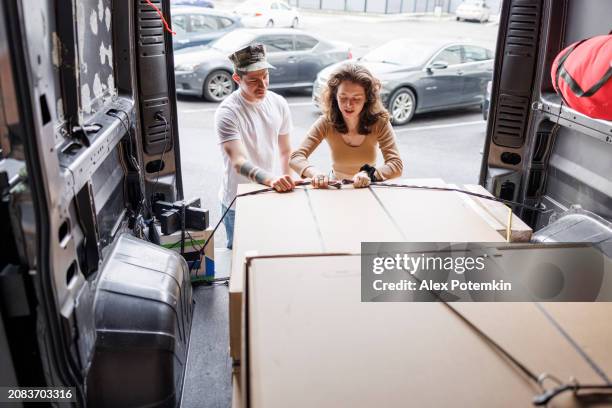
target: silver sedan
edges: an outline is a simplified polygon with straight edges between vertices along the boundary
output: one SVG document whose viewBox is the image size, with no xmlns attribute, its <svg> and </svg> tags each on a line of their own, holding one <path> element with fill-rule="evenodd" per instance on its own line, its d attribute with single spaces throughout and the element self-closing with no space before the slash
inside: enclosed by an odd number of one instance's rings
<svg viewBox="0 0 612 408">
<path fill-rule="evenodd" d="M 266 46 L 268 61 L 276 68 L 270 70 L 270 89 L 308 88 L 312 86 L 317 74 L 325 67 L 351 57 L 350 45 L 346 43 L 327 41 L 296 29 L 237 29 L 221 37 L 209 46 L 188 48 L 174 53 L 176 94 L 201 96 L 210 101 L 218 102 L 226 98 L 236 88 L 231 76 L 233 68 L 228 56 L 234 51 L 254 42 L 262 43 Z"/>
<path fill-rule="evenodd" d="M 487 82 L 492 79 L 494 54 L 491 50 L 480 45 L 464 43 L 431 42 L 417 41 L 410 39 L 397 39 L 383 45 L 360 58 L 359 62 L 368 68 L 382 83 L 381 95 L 383 103 L 392 115 L 392 124 L 401 125 L 408 123 L 415 113 L 469 106 L 481 106 Z M 329 67 L 319 73 L 313 89 L 313 101 L 318 105 L 320 93 L 329 76 L 340 63 Z"/>
</svg>

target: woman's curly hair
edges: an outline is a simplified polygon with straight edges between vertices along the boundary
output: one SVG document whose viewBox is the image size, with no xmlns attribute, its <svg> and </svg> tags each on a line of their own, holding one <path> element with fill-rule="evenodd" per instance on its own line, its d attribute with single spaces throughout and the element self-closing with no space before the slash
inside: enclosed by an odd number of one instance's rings
<svg viewBox="0 0 612 408">
<path fill-rule="evenodd" d="M 360 85 L 364 88 L 366 99 L 359 117 L 359 121 L 358 130 L 360 134 L 367 134 L 371 133 L 373 125 L 380 119 L 389 120 L 389 114 L 382 104 L 380 97 L 381 82 L 375 78 L 369 70 L 363 66 L 356 63 L 343 63 L 331 75 L 322 93 L 321 102 L 324 117 L 333 124 L 334 128 L 340 133 L 348 133 L 348 129 L 337 102 L 337 94 L 340 84 L 344 81 L 349 81 Z"/>
</svg>

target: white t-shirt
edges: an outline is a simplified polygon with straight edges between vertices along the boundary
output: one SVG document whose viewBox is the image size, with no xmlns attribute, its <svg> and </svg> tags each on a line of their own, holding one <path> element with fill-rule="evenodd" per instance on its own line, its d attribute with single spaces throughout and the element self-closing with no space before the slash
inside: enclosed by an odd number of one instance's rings
<svg viewBox="0 0 612 408">
<path fill-rule="evenodd" d="M 246 100 L 239 89 L 225 99 L 219 106 L 215 114 L 215 132 L 218 138 L 220 146 L 224 143 L 233 140 L 241 140 L 251 163 L 272 174 L 280 175 L 281 169 L 279 157 L 278 141 L 279 135 L 289 134 L 292 127 L 290 111 L 287 101 L 279 95 L 268 90 L 264 99 L 256 102 L 250 102 Z M 239 174 L 233 169 L 229 157 L 221 146 L 224 163 L 224 175 L 218 198 L 227 207 L 236 196 L 238 184 L 251 182 L 249 179 Z"/>
</svg>

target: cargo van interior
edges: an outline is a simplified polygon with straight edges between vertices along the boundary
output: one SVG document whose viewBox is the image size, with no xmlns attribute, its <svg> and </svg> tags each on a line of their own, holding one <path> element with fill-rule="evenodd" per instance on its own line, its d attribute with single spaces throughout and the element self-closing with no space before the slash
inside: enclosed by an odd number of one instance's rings
<svg viewBox="0 0 612 408">
<path fill-rule="evenodd" d="M 80 406 L 161 406 L 207 407 L 230 406 L 232 363 L 228 353 L 228 289 L 223 283 L 191 286 L 188 266 L 178 253 L 161 248 L 152 222 L 154 201 L 176 202 L 184 199 L 173 67 L 172 41 L 159 16 L 145 0 L 47 0 L 43 1 L 3 0 L 0 6 L 0 246 L 0 355 L 0 385 L 76 387 L 75 402 Z M 505 0 L 502 7 L 487 135 L 479 182 L 495 196 L 539 208 L 539 212 L 516 206 L 513 212 L 534 230 L 533 242 L 612 242 L 612 122 L 586 116 L 566 106 L 553 89 L 550 73 L 553 60 L 560 50 L 578 40 L 611 32 L 612 1 L 607 0 Z M 150 0 L 169 16 L 170 0 Z M 130 384 L 130 393 L 122 392 L 124 384 Z"/>
</svg>

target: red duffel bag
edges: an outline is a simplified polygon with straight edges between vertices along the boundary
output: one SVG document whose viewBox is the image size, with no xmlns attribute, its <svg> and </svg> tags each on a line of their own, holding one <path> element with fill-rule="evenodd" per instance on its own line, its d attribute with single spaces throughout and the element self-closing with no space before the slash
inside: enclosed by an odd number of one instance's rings
<svg viewBox="0 0 612 408">
<path fill-rule="evenodd" d="M 599 119 L 612 120 L 612 35 L 602 35 L 574 43 L 560 52 L 554 61 L 551 72 L 552 80 L 554 88 L 562 97 L 566 105 L 590 117 Z"/>
</svg>

